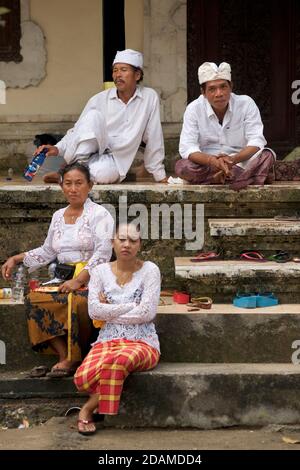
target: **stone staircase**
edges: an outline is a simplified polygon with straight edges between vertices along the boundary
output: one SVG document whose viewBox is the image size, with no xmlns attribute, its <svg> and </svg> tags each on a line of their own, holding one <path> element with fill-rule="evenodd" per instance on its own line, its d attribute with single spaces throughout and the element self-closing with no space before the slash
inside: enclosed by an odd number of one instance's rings
<svg viewBox="0 0 300 470">
<path fill-rule="evenodd" d="M 112 187 L 95 187 L 94 194 L 96 201 L 116 204 L 120 195 L 126 194 L 131 203 L 138 201 L 147 205 L 164 202 L 169 204 L 195 202 L 205 203 L 205 241 L 203 249 L 222 249 L 226 260 L 195 263 L 190 262 L 191 254 L 185 251 L 184 240 L 149 240 L 144 243 L 143 255 L 160 264 L 165 287 L 176 286 L 189 289 L 192 294 L 211 295 L 214 301 L 212 309 L 189 313 L 186 306 L 172 304 L 159 307 L 156 323 L 161 342 L 162 355 L 160 364 L 155 370 L 131 375 L 126 381 L 119 415 L 106 419 L 107 425 L 135 427 L 195 427 L 205 429 L 238 425 L 248 426 L 300 423 L 300 402 L 298 397 L 300 382 L 300 365 L 292 364 L 293 343 L 300 338 L 300 308 L 299 289 L 300 263 L 244 262 L 236 259 L 240 249 L 262 249 L 267 255 L 277 249 L 289 250 L 294 255 L 299 254 L 299 222 L 278 222 L 273 216 L 280 214 L 292 215 L 299 205 L 300 189 L 294 185 L 282 187 L 251 188 L 238 194 L 223 188 L 185 187 L 181 189 L 162 186 L 140 186 L 128 188 L 122 185 Z M 59 413 L 84 400 L 77 393 L 71 379 L 29 379 L 25 372 L 42 360 L 29 349 L 23 305 L 1 303 L 0 308 L 1 340 L 5 342 L 7 355 L 6 365 L 0 365 L 0 400 L 1 406 L 0 421 L 6 422 L 9 413 L 21 408 L 32 420 Z M 34 246 L 42 239 L 51 213 L 63 203 L 58 189 L 43 187 L 24 191 L 22 187 L 7 189 L 0 188 L 0 208 L 10 201 L 7 246 L 2 243 L 1 256 L 4 260 L 4 249 L 15 244 L 17 250 L 30 239 Z M 234 307 L 231 302 L 236 290 L 271 290 L 281 298 L 281 304 L 275 307 L 249 310 Z M 20 236 L 21 223 L 24 228 L 25 240 Z M 37 220 L 43 221 L 36 227 Z M 262 218 L 256 221 L 258 213 Z"/>
</svg>

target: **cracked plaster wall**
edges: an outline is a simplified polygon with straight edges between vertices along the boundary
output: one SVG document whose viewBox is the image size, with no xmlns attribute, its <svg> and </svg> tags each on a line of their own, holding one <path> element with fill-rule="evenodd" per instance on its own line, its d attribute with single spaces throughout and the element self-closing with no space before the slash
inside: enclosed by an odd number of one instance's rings
<svg viewBox="0 0 300 470">
<path fill-rule="evenodd" d="M 156 89 L 160 96 L 161 102 L 161 118 L 164 123 L 177 123 L 181 122 L 186 105 L 187 95 L 187 89 L 186 62 L 187 58 L 186 49 L 186 0 L 144 0 L 144 44 L 145 66 L 145 83 L 150 86 Z"/>
<path fill-rule="evenodd" d="M 21 0 L 21 38 L 20 42 L 21 48 L 22 61 L 18 63 L 12 61 L 8 62 L 0 62 L 0 77 L 5 83 L 7 88 L 24 88 L 30 86 L 37 86 L 46 74 L 46 63 L 47 59 L 44 35 L 39 25 L 30 20 L 29 5 L 29 0 Z"/>
</svg>

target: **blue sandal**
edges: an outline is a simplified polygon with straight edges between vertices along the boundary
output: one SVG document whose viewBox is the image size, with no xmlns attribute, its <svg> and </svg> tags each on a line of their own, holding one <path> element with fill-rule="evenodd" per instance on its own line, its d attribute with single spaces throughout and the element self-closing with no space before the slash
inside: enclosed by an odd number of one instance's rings
<svg viewBox="0 0 300 470">
<path fill-rule="evenodd" d="M 268 307 L 278 305 L 279 302 L 277 297 L 271 292 L 265 292 L 260 294 L 256 293 L 251 293 L 245 294 L 237 293 L 236 297 L 233 300 L 233 305 L 240 308 L 257 308 Z"/>
<path fill-rule="evenodd" d="M 265 292 L 267 293 L 262 293 L 257 295 L 256 297 L 257 303 L 257 307 L 268 307 L 278 305 L 279 302 L 277 296 L 276 298 L 272 292 Z"/>
<path fill-rule="evenodd" d="M 254 294 L 248 293 L 250 294 L 245 294 L 237 293 L 235 298 L 233 300 L 233 305 L 237 307 L 244 308 L 256 308 L 256 295 Z"/>
</svg>

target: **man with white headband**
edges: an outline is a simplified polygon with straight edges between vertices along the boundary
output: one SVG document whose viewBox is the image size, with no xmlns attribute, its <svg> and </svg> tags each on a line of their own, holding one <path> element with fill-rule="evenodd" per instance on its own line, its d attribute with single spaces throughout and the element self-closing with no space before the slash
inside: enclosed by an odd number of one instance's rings
<svg viewBox="0 0 300 470">
<path fill-rule="evenodd" d="M 38 148 L 36 154 L 44 148 L 48 148 L 47 156 L 63 156 L 67 164 L 77 161 L 85 162 L 89 167 L 94 182 L 102 184 L 116 183 L 122 181 L 126 176 L 129 169 L 142 142 L 145 144 L 144 157 L 144 162 L 146 170 L 153 175 L 156 182 L 166 182 L 166 175 L 163 163 L 164 157 L 164 142 L 160 119 L 159 100 L 155 91 L 150 88 L 142 87 L 138 84 L 143 78 L 143 55 L 137 51 L 127 49 L 123 51 L 118 51 L 113 62 L 112 75 L 115 87 L 99 93 L 92 97 L 86 105 L 74 127 L 68 131 L 65 137 L 54 146 L 45 145 Z M 59 177 L 57 173 L 52 173 L 44 177 L 44 182 L 59 182 Z"/>
<path fill-rule="evenodd" d="M 179 151 L 182 159 L 177 162 L 175 169 L 177 175 L 193 184 L 223 184 L 228 182 L 232 189 L 239 190 L 251 184 L 263 185 L 274 170 L 275 154 L 271 149 L 265 148 L 266 141 L 263 135 L 263 126 L 259 110 L 253 99 L 245 95 L 237 95 L 232 92 L 231 69 L 230 64 L 223 62 L 218 67 L 215 63 L 205 62 L 197 69 L 202 95 L 189 104 L 185 112 L 179 147 Z"/>
</svg>

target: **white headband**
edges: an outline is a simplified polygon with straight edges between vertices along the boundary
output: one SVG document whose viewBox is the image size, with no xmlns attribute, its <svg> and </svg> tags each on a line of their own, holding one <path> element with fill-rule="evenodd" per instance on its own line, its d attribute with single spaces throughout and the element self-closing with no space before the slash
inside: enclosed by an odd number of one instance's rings
<svg viewBox="0 0 300 470">
<path fill-rule="evenodd" d="M 113 64 L 118 63 L 123 63 L 131 65 L 138 68 L 143 69 L 143 54 L 137 51 L 131 49 L 127 49 L 122 51 L 117 51 L 117 53 L 114 59 Z"/>
<path fill-rule="evenodd" d="M 206 82 L 214 80 L 222 79 L 226 80 L 231 81 L 231 68 L 229 63 L 223 62 L 218 67 L 215 63 L 209 62 L 204 62 L 198 69 L 198 76 L 200 85 Z"/>
</svg>

